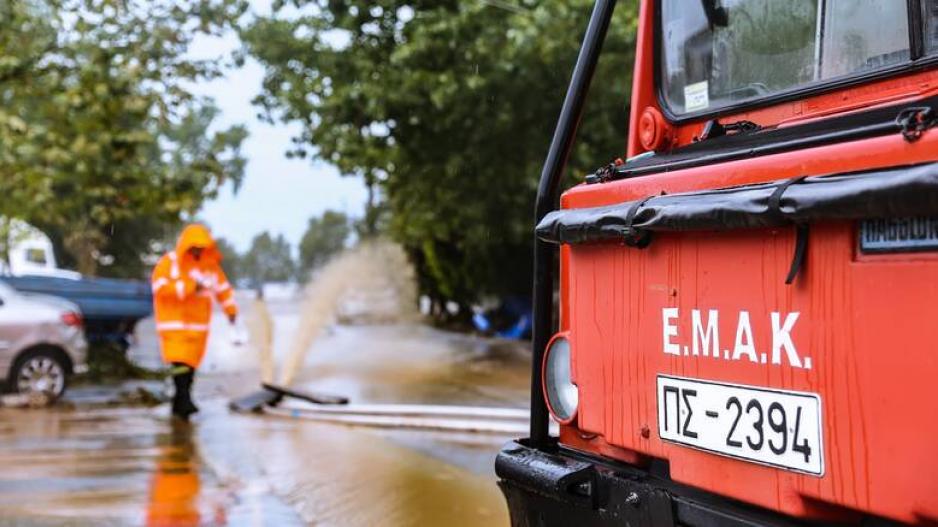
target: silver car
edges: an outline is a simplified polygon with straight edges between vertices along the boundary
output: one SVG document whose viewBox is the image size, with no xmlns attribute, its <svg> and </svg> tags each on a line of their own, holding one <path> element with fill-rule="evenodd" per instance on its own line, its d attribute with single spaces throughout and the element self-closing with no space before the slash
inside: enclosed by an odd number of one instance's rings
<svg viewBox="0 0 938 527">
<path fill-rule="evenodd" d="M 87 372 L 87 344 L 84 334 L 82 317 L 77 306 L 63 299 L 47 296 L 21 293 L 0 281 L 0 380 L 5 380 L 7 390 L 31 397 L 41 397 L 50 402 L 60 397 L 66 388 L 69 374 Z"/>
</svg>

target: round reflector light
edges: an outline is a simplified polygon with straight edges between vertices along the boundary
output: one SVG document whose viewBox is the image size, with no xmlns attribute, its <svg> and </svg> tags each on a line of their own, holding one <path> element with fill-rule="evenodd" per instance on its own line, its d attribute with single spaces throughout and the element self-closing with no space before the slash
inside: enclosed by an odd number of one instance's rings
<svg viewBox="0 0 938 527">
<path fill-rule="evenodd" d="M 571 359 L 571 347 L 567 338 L 559 334 L 551 340 L 546 351 L 543 367 L 543 383 L 545 398 L 549 409 L 556 420 L 564 424 L 571 422 L 576 414 L 578 403 L 578 387 L 572 382 Z"/>
</svg>

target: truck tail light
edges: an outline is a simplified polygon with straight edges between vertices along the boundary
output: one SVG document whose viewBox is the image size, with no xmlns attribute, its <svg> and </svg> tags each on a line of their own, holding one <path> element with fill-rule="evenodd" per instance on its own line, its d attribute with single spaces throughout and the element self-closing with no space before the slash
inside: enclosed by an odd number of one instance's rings
<svg viewBox="0 0 938 527">
<path fill-rule="evenodd" d="M 70 311 L 62 314 L 61 317 L 62 322 L 68 326 L 81 327 L 83 323 L 83 320 L 81 314 L 74 312 Z"/>
<path fill-rule="evenodd" d="M 572 358 L 570 342 L 564 334 L 558 334 L 553 337 L 547 346 L 542 369 L 544 395 L 548 408 L 555 419 L 562 424 L 569 424 L 575 418 L 578 407 L 578 388 L 574 383 L 572 377 Z"/>
</svg>

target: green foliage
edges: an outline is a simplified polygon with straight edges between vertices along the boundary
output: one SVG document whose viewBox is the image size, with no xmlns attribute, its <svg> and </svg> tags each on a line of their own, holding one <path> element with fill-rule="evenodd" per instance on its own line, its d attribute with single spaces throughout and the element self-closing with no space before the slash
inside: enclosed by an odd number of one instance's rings
<svg viewBox="0 0 938 527">
<path fill-rule="evenodd" d="M 244 166 L 239 147 L 247 133 L 241 126 L 219 131 L 208 130 L 217 112 L 210 101 L 194 97 L 189 89 L 193 82 L 219 76 L 221 64 L 218 60 L 195 60 L 188 56 L 189 46 L 197 35 L 218 33 L 240 17 L 245 8 L 243 0 L 203 0 L 196 2 L 125 0 L 10 0 L 0 3 L 0 153 L 0 191 L 5 197 L 0 214 L 22 218 L 48 232 L 81 272 L 94 274 L 102 263 L 114 262 L 100 271 L 109 275 L 142 274 L 141 256 L 149 251 L 149 243 L 175 227 L 183 216 L 193 214 L 205 199 L 212 197 L 226 181 L 240 182 Z"/>
<path fill-rule="evenodd" d="M 222 257 L 222 267 L 230 283 L 235 286 L 238 284 L 242 277 L 242 266 L 241 257 L 233 245 L 224 238 L 216 238 L 216 247 Z"/>
<path fill-rule="evenodd" d="M 390 215 L 388 230 L 402 243 L 416 265 L 421 290 L 436 300 L 453 300 L 465 306 L 482 296 L 524 294 L 530 292 L 534 194 L 537 181 L 591 9 L 593 0 L 512 0 L 499 2 L 476 0 L 293 0 L 299 13 L 258 19 L 241 33 L 248 50 L 267 68 L 262 94 L 255 100 L 269 119 L 301 123 L 292 155 L 312 155 L 336 164 L 343 173 L 364 177 L 366 184 L 377 184 Z M 637 8 L 635 0 L 620 2 L 571 161 L 572 174 L 582 174 L 622 154 L 626 131 Z"/>
<path fill-rule="evenodd" d="M 345 213 L 327 210 L 319 217 L 310 218 L 307 229 L 302 238 L 299 245 L 299 276 L 302 280 L 308 277 L 310 271 L 320 266 L 343 249 L 351 233 L 351 227 L 349 219 Z"/>
<path fill-rule="evenodd" d="M 89 346 L 88 353 L 88 371 L 79 377 L 78 381 L 93 384 L 126 379 L 160 380 L 166 377 L 166 371 L 156 371 L 143 368 L 132 363 L 127 356 L 127 350 L 121 345 L 113 343 L 94 343 Z"/>
<path fill-rule="evenodd" d="M 252 288 L 260 288 L 265 282 L 282 282 L 292 280 L 296 275 L 295 268 L 290 245 L 283 235 L 272 236 L 266 231 L 255 236 L 249 249 L 240 260 L 239 271 L 244 278 L 248 280 Z"/>
</svg>

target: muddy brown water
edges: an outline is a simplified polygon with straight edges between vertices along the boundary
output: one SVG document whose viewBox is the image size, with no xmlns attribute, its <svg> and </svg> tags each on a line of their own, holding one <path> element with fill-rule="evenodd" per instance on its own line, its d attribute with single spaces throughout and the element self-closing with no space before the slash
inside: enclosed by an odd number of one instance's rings
<svg viewBox="0 0 938 527">
<path fill-rule="evenodd" d="M 271 417 L 235 415 L 226 410 L 228 398 L 249 392 L 259 383 L 259 368 L 249 349 L 213 345 L 195 389 L 203 411 L 191 426 L 175 426 L 168 420 L 166 405 L 153 408 L 80 408 L 76 410 L 0 410 L 0 525 L 454 525 L 508 525 L 507 511 L 491 468 L 499 445 L 511 438 L 495 435 L 364 428 Z M 296 386 L 350 396 L 353 402 L 525 407 L 527 403 L 528 356 L 522 344 L 448 333 L 412 323 L 331 327 L 314 343 L 297 376 Z M 289 305 L 270 305 L 279 335 L 298 323 Z M 283 358 L 282 341 L 274 355 Z"/>
<path fill-rule="evenodd" d="M 171 422 L 157 411 L 121 408 L 71 411 L 0 410 L 0 464 L 0 525 L 80 526 L 119 525 L 173 526 L 222 525 L 303 525 L 300 515 L 272 493 L 251 492 L 247 481 L 233 478 L 224 479 L 210 466 L 202 452 L 199 426 Z"/>
</svg>

